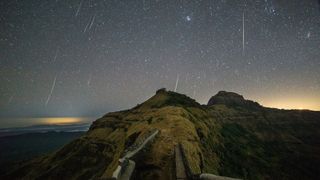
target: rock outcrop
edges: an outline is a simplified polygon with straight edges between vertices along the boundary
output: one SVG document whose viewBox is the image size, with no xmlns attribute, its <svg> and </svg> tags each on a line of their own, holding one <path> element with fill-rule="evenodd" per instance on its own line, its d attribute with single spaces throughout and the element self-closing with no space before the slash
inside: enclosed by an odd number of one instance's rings
<svg viewBox="0 0 320 180">
<path fill-rule="evenodd" d="M 216 105 L 221 104 L 232 107 L 239 107 L 253 109 L 257 109 L 261 108 L 261 105 L 256 102 L 249 100 L 244 99 L 244 97 L 243 96 L 233 92 L 219 91 L 217 95 L 211 97 L 207 105 L 211 106 L 212 105 Z"/>
</svg>

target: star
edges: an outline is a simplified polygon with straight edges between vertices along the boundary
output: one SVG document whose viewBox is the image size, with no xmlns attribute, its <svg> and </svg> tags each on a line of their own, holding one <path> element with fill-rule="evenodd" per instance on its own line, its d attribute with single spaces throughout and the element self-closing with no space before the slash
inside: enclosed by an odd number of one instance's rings
<svg viewBox="0 0 320 180">
<path fill-rule="evenodd" d="M 191 21 L 191 17 L 190 16 L 186 16 L 186 21 Z"/>
<path fill-rule="evenodd" d="M 307 34 L 307 38 L 308 40 L 311 36 L 311 32 L 308 32 Z"/>
</svg>

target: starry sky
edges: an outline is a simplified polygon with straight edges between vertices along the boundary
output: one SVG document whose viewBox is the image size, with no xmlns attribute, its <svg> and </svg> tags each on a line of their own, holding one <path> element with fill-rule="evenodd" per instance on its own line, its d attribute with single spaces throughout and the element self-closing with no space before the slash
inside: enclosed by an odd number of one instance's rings
<svg viewBox="0 0 320 180">
<path fill-rule="evenodd" d="M 71 116 L 98 116 L 110 111 L 120 110 L 130 108 L 152 96 L 157 89 L 164 87 L 185 94 L 204 104 L 220 90 L 233 91 L 269 107 L 320 110 L 320 4 L 318 0 L 250 0 L 244 1 L 230 0 L 21 0 L 0 0 L 0 117 Z"/>
</svg>

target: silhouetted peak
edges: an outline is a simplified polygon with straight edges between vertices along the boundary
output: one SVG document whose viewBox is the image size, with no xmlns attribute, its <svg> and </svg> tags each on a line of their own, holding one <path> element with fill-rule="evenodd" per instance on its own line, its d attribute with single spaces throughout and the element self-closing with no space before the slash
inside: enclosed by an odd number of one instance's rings
<svg viewBox="0 0 320 180">
<path fill-rule="evenodd" d="M 243 96 L 233 92 L 221 91 L 219 91 L 215 96 L 223 97 L 228 98 L 232 98 L 243 99 L 244 101 L 244 97 Z"/>
<path fill-rule="evenodd" d="M 166 88 L 161 88 L 160 90 L 159 88 L 156 92 L 156 94 L 163 93 L 167 93 L 167 92 Z"/>
<path fill-rule="evenodd" d="M 146 101 L 139 105 L 135 107 L 136 109 L 139 108 L 158 108 L 166 106 L 172 106 L 191 107 L 189 106 L 196 107 L 201 105 L 198 103 L 193 99 L 192 99 L 186 95 L 171 91 L 168 91 L 164 88 L 160 88 L 162 89 L 157 90 L 155 95 L 150 98 Z"/>
<path fill-rule="evenodd" d="M 252 109 L 256 109 L 261 107 L 261 105 L 256 102 L 249 100 L 244 99 L 244 97 L 243 96 L 233 92 L 221 91 L 219 91 L 215 96 L 211 97 L 208 103 L 209 106 L 219 104 L 223 104 L 227 106 L 238 107 L 248 108 Z"/>
</svg>

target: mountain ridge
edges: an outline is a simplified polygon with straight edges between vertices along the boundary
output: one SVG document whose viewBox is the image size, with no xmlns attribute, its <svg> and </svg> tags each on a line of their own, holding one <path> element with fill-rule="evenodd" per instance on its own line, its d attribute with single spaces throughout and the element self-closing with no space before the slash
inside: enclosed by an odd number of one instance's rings
<svg viewBox="0 0 320 180">
<path fill-rule="evenodd" d="M 320 135 L 318 131 L 320 116 L 320 112 L 312 111 L 305 111 L 283 110 L 266 108 L 252 101 L 246 100 L 241 95 L 223 91 L 212 97 L 207 105 L 201 105 L 185 95 L 163 89 L 159 89 L 151 98 L 131 109 L 109 113 L 93 122 L 86 134 L 53 153 L 15 166 L 8 171 L 1 173 L 0 178 L 5 179 L 19 179 L 23 178 L 38 179 L 93 179 L 110 178 L 119 164 L 118 160 L 122 157 L 126 149 L 136 142 L 140 141 L 153 129 L 159 129 L 157 137 L 146 148 L 143 152 L 137 155 L 135 170 L 132 179 L 175 179 L 174 150 L 177 145 L 181 146 L 187 166 L 191 174 L 209 173 L 219 175 L 245 179 L 297 179 L 301 178 L 308 179 L 313 179 L 319 176 L 320 169 L 319 144 Z"/>
</svg>

